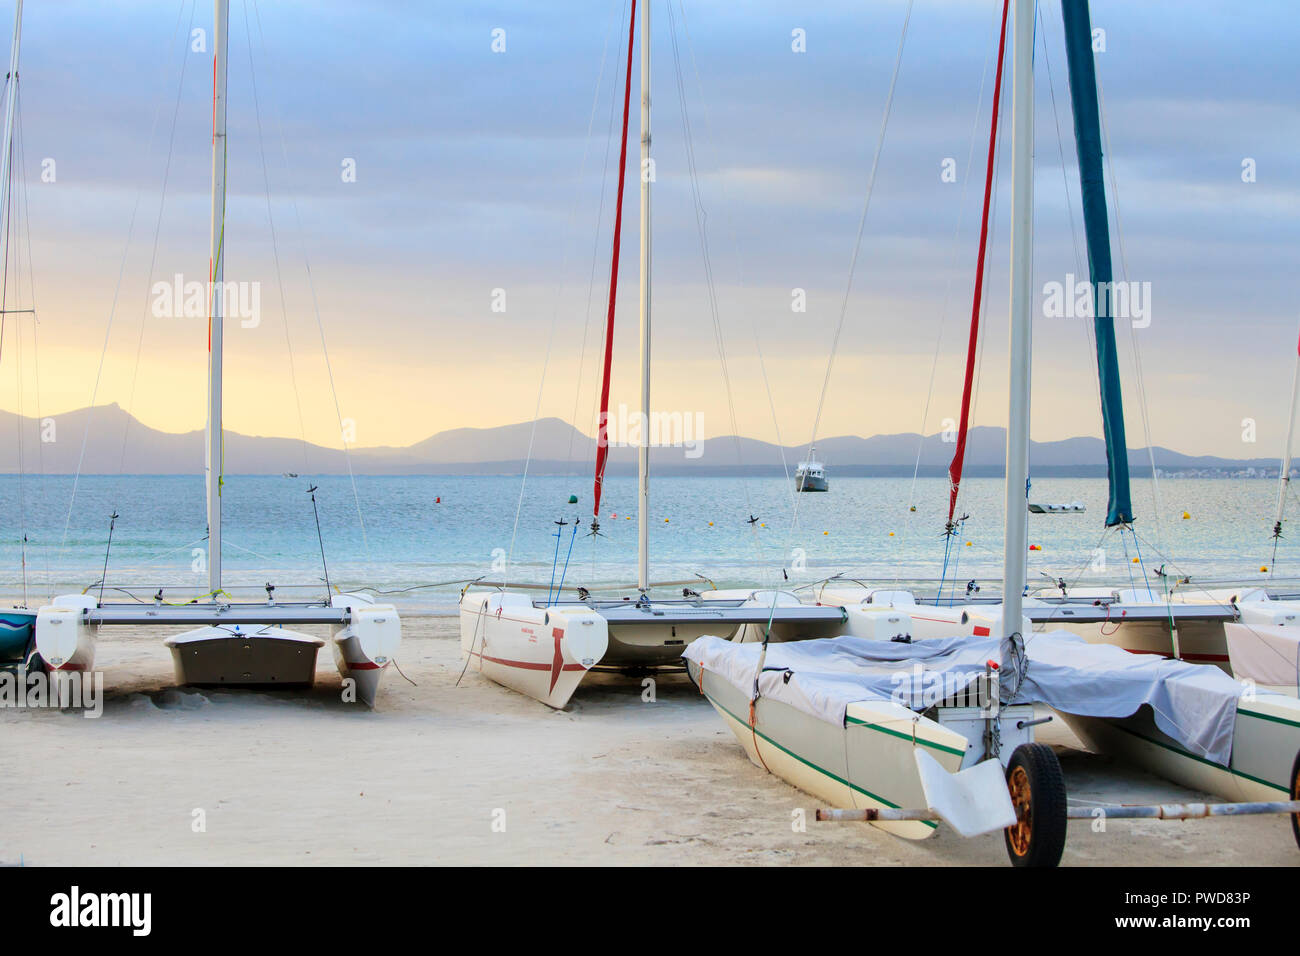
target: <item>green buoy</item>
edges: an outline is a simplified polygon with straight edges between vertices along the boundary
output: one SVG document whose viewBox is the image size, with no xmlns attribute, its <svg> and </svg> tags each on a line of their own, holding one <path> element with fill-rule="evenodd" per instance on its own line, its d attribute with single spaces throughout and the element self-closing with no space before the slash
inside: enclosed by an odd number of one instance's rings
<svg viewBox="0 0 1300 956">
<path fill-rule="evenodd" d="M 578 496 L 571 494 L 568 499 L 568 503 L 573 504 L 578 503 Z"/>
</svg>

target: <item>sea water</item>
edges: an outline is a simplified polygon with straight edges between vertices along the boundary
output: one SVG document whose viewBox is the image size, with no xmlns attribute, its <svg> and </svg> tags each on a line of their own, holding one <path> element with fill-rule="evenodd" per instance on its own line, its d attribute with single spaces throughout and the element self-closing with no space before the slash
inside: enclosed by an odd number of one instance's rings
<svg viewBox="0 0 1300 956">
<path fill-rule="evenodd" d="M 595 588 L 636 582 L 636 480 L 627 476 L 606 479 L 598 535 L 591 535 L 591 476 L 376 476 L 304 478 L 230 475 L 223 487 L 223 584 L 255 588 L 275 583 L 284 597 L 323 590 L 325 574 L 336 588 L 370 587 L 404 603 L 449 610 L 470 579 Z M 779 477 L 658 477 L 651 483 L 649 515 L 650 577 L 659 582 L 703 577 L 719 586 L 800 586 L 837 574 L 880 584 L 947 581 L 996 589 L 1002 562 L 1003 482 L 977 477 L 965 481 L 959 513 L 969 516 L 954 537 L 944 537 L 948 495 L 946 478 L 837 478 L 832 471 L 830 492 L 793 495 L 791 483 Z M 198 476 L 82 476 L 75 484 L 71 476 L 0 476 L 0 593 L 12 598 L 22 590 L 21 539 L 26 533 L 28 603 L 98 583 L 107 558 L 107 587 L 207 589 L 204 481 Z M 1163 566 L 1169 575 L 1266 581 L 1270 573 L 1300 578 L 1300 534 L 1281 538 L 1274 567 L 1272 531 L 1275 483 L 1248 479 L 1163 479 L 1157 511 L 1150 481 L 1134 482 L 1135 536 L 1104 529 L 1107 489 L 1104 479 L 1035 479 L 1030 500 L 1046 503 L 1085 502 L 1084 514 L 1029 515 L 1030 579 L 1043 583 L 1061 577 L 1073 584 L 1144 584 Z M 320 537 L 309 490 L 315 483 Z"/>
</svg>

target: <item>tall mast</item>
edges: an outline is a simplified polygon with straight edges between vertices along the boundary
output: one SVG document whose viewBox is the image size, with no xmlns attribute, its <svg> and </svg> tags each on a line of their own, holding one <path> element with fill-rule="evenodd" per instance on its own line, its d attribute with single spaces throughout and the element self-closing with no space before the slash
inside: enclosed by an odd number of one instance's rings
<svg viewBox="0 0 1300 956">
<path fill-rule="evenodd" d="M 1016 0 L 1014 21 L 1013 96 L 1013 187 L 1011 249 L 1009 409 L 1006 464 L 1003 625 L 1002 658 L 1005 672 L 1009 638 L 1021 628 L 1027 552 L 1027 489 L 1029 462 L 1031 332 L 1033 211 L 1033 82 L 1034 0 Z"/>
<path fill-rule="evenodd" d="M 650 92 L 651 88 L 650 55 L 651 38 L 650 1 L 644 0 L 641 9 L 641 97 L 640 274 L 641 429 L 642 433 L 638 451 L 638 589 L 648 589 L 648 533 L 650 385 L 651 340 L 651 219 L 649 174 L 651 137 L 650 126 Z"/>
<path fill-rule="evenodd" d="M 1300 344 L 1298 344 L 1296 368 L 1293 377 L 1293 394 L 1285 448 L 1283 453 L 1279 480 L 1278 497 L 1274 530 L 1274 538 L 1280 538 L 1281 534 L 1286 492 L 1289 485 L 1294 436 L 1297 414 L 1300 409 Z"/>
<path fill-rule="evenodd" d="M 222 343 L 223 321 L 224 219 L 226 184 L 226 105 L 228 0 L 214 0 L 214 67 L 210 271 L 209 378 L 206 465 L 209 590 L 215 592 L 221 588 L 221 498 L 223 465 L 222 432 Z"/>
<path fill-rule="evenodd" d="M 22 0 L 17 1 L 9 67 L 6 82 L 3 145 L 3 154 L 0 158 L 0 270 L 7 261 L 7 244 L 11 190 L 11 162 L 13 131 L 15 125 L 22 12 L 23 6 Z"/>
</svg>

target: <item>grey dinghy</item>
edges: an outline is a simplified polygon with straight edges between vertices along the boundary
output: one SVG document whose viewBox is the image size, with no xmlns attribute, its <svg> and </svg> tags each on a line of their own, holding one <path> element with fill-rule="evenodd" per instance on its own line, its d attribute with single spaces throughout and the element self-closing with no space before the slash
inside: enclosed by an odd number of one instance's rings
<svg viewBox="0 0 1300 956">
<path fill-rule="evenodd" d="M 967 837 L 1004 828 L 1027 815 L 1016 794 L 1016 775 L 1025 775 L 1037 797 L 1059 787 L 1059 834 L 1037 839 L 1064 842 L 1064 789 L 1057 769 L 1054 781 L 1035 777 L 1033 736 L 1034 704 L 1050 705 L 1082 736 L 1103 750 L 1176 782 L 1234 800 L 1281 801 L 1295 798 L 1300 732 L 1300 702 L 1284 695 L 1252 692 L 1217 668 L 1134 655 L 1110 646 L 1093 645 L 1066 631 L 1029 635 L 1019 675 L 1001 674 L 1001 707 L 986 709 L 983 677 L 1000 654 L 997 638 L 961 636 L 905 643 L 845 637 L 763 645 L 702 637 L 683 651 L 691 678 L 736 736 L 753 762 L 838 809 L 929 808 Z M 930 836 L 937 826 L 933 819 L 873 821 L 892 834 L 914 839 Z M 1014 825 L 1007 835 L 1014 862 L 1026 862 L 1012 848 Z M 992 750 L 1001 761 L 983 759 Z M 1000 727 L 994 742 L 987 734 Z"/>
</svg>

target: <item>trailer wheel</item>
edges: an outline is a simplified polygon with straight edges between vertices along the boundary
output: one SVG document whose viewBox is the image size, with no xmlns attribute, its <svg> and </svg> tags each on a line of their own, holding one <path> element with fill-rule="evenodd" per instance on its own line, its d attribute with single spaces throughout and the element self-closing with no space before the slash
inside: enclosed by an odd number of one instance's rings
<svg viewBox="0 0 1300 956">
<path fill-rule="evenodd" d="M 42 673 L 48 673 L 48 668 L 45 661 L 36 648 L 34 639 L 30 644 L 24 663 L 25 674 Z"/>
<path fill-rule="evenodd" d="M 1048 746 L 1039 742 L 1020 745 L 1012 754 L 1006 772 L 1011 799 L 1020 820 L 1004 831 L 1007 852 L 1013 865 L 1019 867 L 1053 867 L 1058 865 L 1064 849 L 1067 824 L 1067 803 L 1063 774 L 1055 752 Z"/>
<path fill-rule="evenodd" d="M 1300 752 L 1297 756 L 1292 768 L 1290 797 L 1292 801 L 1300 800 Z M 1300 813 L 1292 813 L 1291 818 L 1291 823 L 1294 836 L 1298 846 L 1300 846 Z"/>
</svg>

